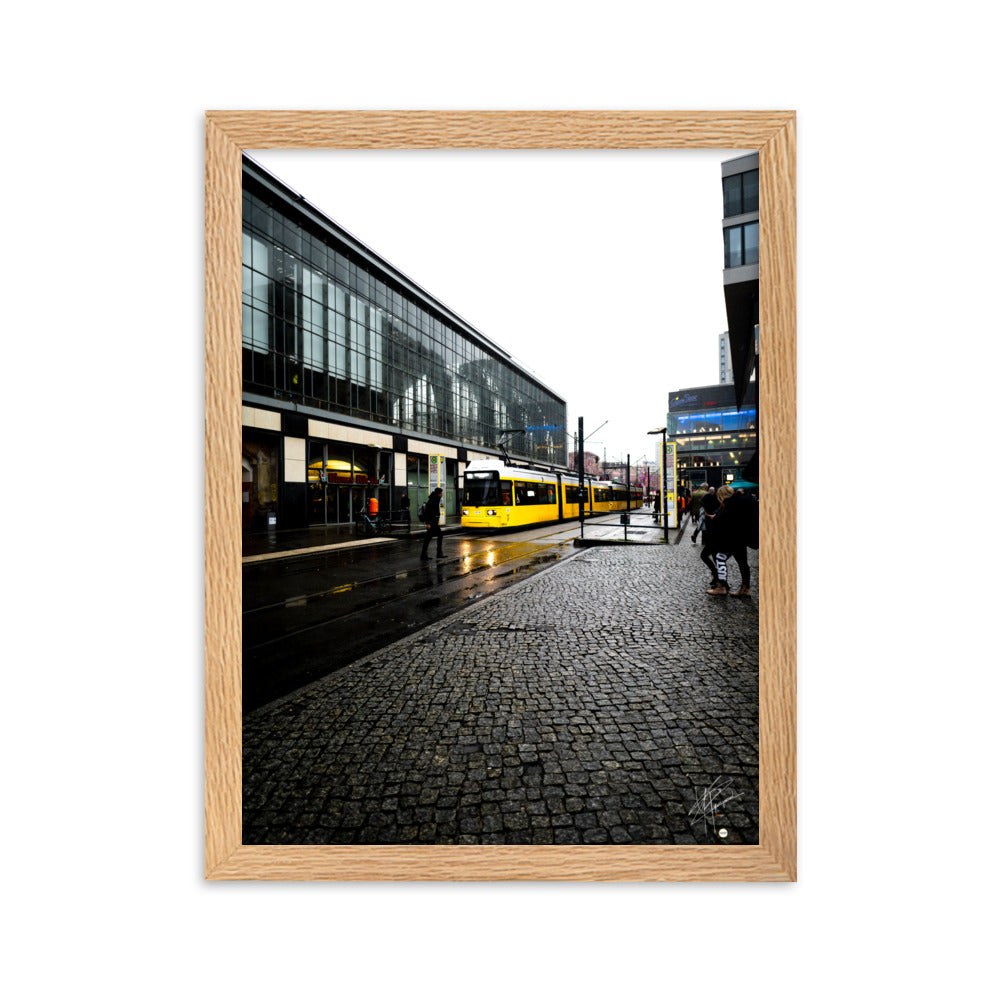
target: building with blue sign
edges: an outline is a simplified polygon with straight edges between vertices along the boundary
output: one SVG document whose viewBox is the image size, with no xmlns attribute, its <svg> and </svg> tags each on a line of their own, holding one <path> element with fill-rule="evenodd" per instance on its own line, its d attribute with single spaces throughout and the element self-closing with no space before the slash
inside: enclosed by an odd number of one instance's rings
<svg viewBox="0 0 1000 1000">
<path fill-rule="evenodd" d="M 243 157 L 243 318 L 242 322 L 243 522 L 245 530 L 351 524 L 356 513 L 374 499 L 383 513 L 415 512 L 431 487 L 442 485 L 447 518 L 457 517 L 459 478 L 470 460 L 501 456 L 566 468 L 566 403 L 504 350 L 251 159 Z"/>
<path fill-rule="evenodd" d="M 670 393 L 667 434 L 677 446 L 677 478 L 679 485 L 692 487 L 701 482 L 717 487 L 742 476 L 743 470 L 757 451 L 757 382 L 751 381 L 748 385 L 741 405 L 737 406 L 736 392 L 733 383 L 683 389 Z"/>
</svg>

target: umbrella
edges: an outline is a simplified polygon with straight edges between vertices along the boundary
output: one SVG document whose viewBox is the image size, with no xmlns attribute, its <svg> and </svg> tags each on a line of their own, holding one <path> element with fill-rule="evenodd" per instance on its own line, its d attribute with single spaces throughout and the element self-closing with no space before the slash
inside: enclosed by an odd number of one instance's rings
<svg viewBox="0 0 1000 1000">
<path fill-rule="evenodd" d="M 758 488 L 758 484 L 741 479 L 737 479 L 729 482 L 728 485 L 735 489 L 754 489 Z"/>
</svg>

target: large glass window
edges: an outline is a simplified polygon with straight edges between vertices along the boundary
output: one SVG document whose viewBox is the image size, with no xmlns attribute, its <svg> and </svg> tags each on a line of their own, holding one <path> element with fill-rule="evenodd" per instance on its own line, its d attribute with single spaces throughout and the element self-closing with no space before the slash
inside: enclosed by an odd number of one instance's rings
<svg viewBox="0 0 1000 1000">
<path fill-rule="evenodd" d="M 499 473 L 495 471 L 483 471 L 481 472 L 466 472 L 465 477 L 463 497 L 463 503 L 470 506 L 500 505 Z"/>
<path fill-rule="evenodd" d="M 742 212 L 753 212 L 758 211 L 758 170 L 753 170 L 740 175 L 742 182 L 743 205 Z"/>
<path fill-rule="evenodd" d="M 742 201 L 741 178 L 739 174 L 723 178 L 724 218 L 742 214 Z"/>
<path fill-rule="evenodd" d="M 759 262 L 759 223 L 755 222 L 739 226 L 728 227 L 724 229 L 725 263 L 726 268 L 755 264 Z"/>
<path fill-rule="evenodd" d="M 741 266 L 742 262 L 742 227 L 728 227 L 724 231 L 725 255 L 725 262 L 724 266 L 727 268 Z"/>
<path fill-rule="evenodd" d="M 758 169 L 723 178 L 724 214 L 726 218 L 758 210 Z"/>
<path fill-rule="evenodd" d="M 743 240 L 744 264 L 755 264 L 759 262 L 759 225 L 756 221 L 748 224 L 743 227 Z"/>
</svg>

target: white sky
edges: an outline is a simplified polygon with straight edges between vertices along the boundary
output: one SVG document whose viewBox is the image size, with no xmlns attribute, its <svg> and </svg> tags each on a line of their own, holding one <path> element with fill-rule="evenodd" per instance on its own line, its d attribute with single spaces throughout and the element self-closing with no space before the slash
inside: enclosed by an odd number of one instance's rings
<svg viewBox="0 0 1000 1000">
<path fill-rule="evenodd" d="M 669 390 L 718 383 L 718 337 L 726 328 L 723 288 L 721 163 L 742 153 L 734 151 L 322 151 L 254 150 L 249 155 L 509 353 L 566 402 L 569 434 L 583 415 L 588 448 L 611 461 L 654 457 L 655 440 L 646 433 L 665 424 Z"/>
</svg>

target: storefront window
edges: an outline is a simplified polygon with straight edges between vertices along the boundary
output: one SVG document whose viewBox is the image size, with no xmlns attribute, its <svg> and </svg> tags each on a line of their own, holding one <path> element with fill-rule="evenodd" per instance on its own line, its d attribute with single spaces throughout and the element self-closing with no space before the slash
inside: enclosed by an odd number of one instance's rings
<svg viewBox="0 0 1000 1000">
<path fill-rule="evenodd" d="M 244 430 L 242 452 L 243 481 L 242 492 L 243 530 L 262 530 L 273 526 L 270 521 L 277 518 L 279 481 L 278 472 L 279 435 L 264 432 Z"/>
</svg>

